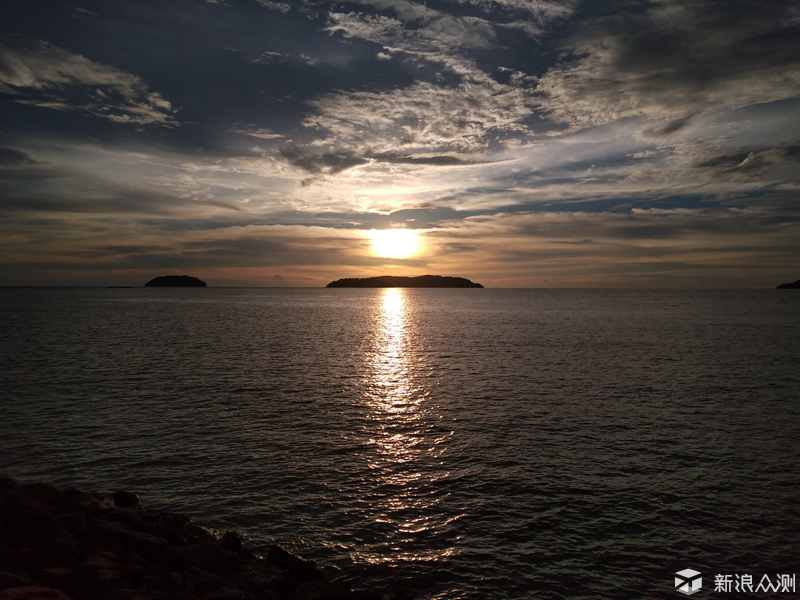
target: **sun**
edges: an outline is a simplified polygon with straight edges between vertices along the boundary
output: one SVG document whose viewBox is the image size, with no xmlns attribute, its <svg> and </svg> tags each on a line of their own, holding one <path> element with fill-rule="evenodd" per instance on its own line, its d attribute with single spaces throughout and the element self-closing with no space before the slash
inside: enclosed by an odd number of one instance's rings
<svg viewBox="0 0 800 600">
<path fill-rule="evenodd" d="M 418 253 L 419 241 L 415 232 L 403 229 L 389 229 L 387 230 L 372 230 L 368 233 L 372 240 L 372 249 L 375 254 L 381 257 L 388 258 L 401 259 L 410 257 Z"/>
</svg>

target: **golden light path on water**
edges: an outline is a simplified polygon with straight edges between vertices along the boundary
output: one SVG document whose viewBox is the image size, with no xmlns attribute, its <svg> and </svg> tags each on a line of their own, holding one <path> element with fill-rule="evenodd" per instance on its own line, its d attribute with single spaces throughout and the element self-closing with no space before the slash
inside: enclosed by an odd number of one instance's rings
<svg viewBox="0 0 800 600">
<path fill-rule="evenodd" d="M 447 516 L 437 506 L 450 495 L 439 485 L 448 475 L 439 460 L 453 431 L 441 432 L 441 416 L 434 413 L 429 392 L 414 381 L 424 377 L 427 366 L 414 352 L 415 336 L 419 335 L 407 291 L 399 288 L 387 288 L 382 291 L 375 313 L 374 337 L 371 352 L 368 357 L 364 400 L 367 404 L 365 444 L 372 450 L 364 455 L 372 480 L 364 483 L 371 488 L 369 517 L 385 532 L 389 540 L 364 549 L 356 549 L 353 558 L 375 564 L 402 561 L 436 561 L 453 554 L 452 544 L 430 543 L 447 525 L 461 516 Z"/>
</svg>

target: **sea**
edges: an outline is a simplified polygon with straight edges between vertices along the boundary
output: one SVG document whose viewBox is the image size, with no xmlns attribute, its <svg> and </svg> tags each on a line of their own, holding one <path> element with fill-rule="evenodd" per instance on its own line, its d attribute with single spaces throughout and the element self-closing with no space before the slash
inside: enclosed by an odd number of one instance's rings
<svg viewBox="0 0 800 600">
<path fill-rule="evenodd" d="M 188 514 L 200 525 L 241 532 L 258 552 L 276 543 L 317 563 L 329 577 L 386 594 L 405 589 L 416 600 L 680 598 L 687 574 L 702 586 L 695 598 L 795 598 L 800 572 L 800 292 L 789 290 L 645 291 L 641 290 L 221 288 L 0 288 L 0 473 L 25 481 L 40 481 L 92 491 L 134 490 L 146 507 Z"/>
</svg>

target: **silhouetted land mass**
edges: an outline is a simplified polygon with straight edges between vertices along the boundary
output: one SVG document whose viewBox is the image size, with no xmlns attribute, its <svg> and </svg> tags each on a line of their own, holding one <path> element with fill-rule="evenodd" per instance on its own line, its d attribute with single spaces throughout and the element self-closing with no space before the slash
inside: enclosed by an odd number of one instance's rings
<svg viewBox="0 0 800 600">
<path fill-rule="evenodd" d="M 383 276 L 364 278 L 343 278 L 330 283 L 325 287 L 370 288 L 391 288 L 395 287 L 410 288 L 483 288 L 484 286 L 464 278 L 433 275 L 425 275 L 416 277 L 394 276 Z"/>
<path fill-rule="evenodd" d="M 242 535 L 230 530 L 220 537 L 218 531 L 193 524 L 187 515 L 143 509 L 136 494 L 130 492 L 96 493 L 59 489 L 44 483 L 22 483 L 0 476 L 0 598 L 27 600 L 384 600 L 383 596 L 371 591 L 352 591 L 348 585 L 328 580 L 314 563 L 293 554 L 276 545 L 267 547 L 261 556 L 245 545 Z M 404 591 L 395 591 L 388 597 L 394 600 L 411 600 Z"/>
<path fill-rule="evenodd" d="M 778 285 L 776 289 L 800 289 L 800 279 L 795 282 Z"/>
<path fill-rule="evenodd" d="M 185 275 L 170 275 L 156 277 L 145 284 L 146 287 L 207 287 L 207 283 L 197 278 Z"/>
</svg>

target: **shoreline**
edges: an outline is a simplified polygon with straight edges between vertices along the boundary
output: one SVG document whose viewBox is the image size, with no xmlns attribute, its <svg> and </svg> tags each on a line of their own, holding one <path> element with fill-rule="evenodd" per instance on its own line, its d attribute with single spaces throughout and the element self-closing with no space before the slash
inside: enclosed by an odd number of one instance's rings
<svg viewBox="0 0 800 600">
<path fill-rule="evenodd" d="M 295 555 L 276 545 L 270 546 L 265 556 L 257 555 L 234 530 L 220 536 L 218 530 L 197 526 L 187 515 L 145 509 L 132 492 L 96 493 L 60 489 L 46 483 L 22 483 L 0 475 L 0 600 L 380 600 L 412 600 L 404 590 L 385 597 L 373 591 L 351 589 L 350 585 L 326 579 L 313 562 Z"/>
</svg>

